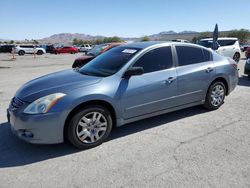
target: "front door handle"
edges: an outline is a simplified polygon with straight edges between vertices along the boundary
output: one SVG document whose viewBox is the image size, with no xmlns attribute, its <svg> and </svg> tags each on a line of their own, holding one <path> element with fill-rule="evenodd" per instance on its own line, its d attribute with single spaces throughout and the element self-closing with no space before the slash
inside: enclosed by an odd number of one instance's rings
<svg viewBox="0 0 250 188">
<path fill-rule="evenodd" d="M 174 77 L 169 77 L 166 81 L 166 83 L 171 83 L 177 79 Z"/>
<path fill-rule="evenodd" d="M 207 73 L 209 73 L 213 71 L 213 68 L 212 67 L 208 67 L 206 70 Z"/>
</svg>

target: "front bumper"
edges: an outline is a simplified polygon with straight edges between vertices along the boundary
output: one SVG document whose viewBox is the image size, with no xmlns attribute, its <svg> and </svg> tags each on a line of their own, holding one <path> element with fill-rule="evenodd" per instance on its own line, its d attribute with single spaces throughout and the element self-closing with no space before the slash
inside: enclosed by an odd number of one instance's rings
<svg viewBox="0 0 250 188">
<path fill-rule="evenodd" d="M 43 144 L 52 144 L 61 143 L 65 140 L 63 134 L 65 118 L 64 113 L 52 113 L 33 115 L 21 113 L 17 111 L 12 111 L 8 109 L 7 110 L 7 117 L 9 122 L 11 126 L 12 133 L 18 137 L 19 138 L 25 141 L 30 143 Z"/>
</svg>

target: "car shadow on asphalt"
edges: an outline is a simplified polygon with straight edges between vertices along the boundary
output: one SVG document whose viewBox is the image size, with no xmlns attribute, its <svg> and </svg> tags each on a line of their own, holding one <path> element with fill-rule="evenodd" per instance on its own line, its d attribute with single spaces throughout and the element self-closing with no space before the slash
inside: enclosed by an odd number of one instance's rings
<svg viewBox="0 0 250 188">
<path fill-rule="evenodd" d="M 250 87 L 250 78 L 247 76 L 241 75 L 243 76 L 239 77 L 239 80 L 238 85 L 241 86 L 245 86 Z"/>
<path fill-rule="evenodd" d="M 26 143 L 20 140 L 14 136 L 11 132 L 9 123 L 8 122 L 0 124 L 0 168 L 14 167 L 26 165 L 46 160 L 63 156 L 79 152 L 82 152 L 75 148 L 67 142 L 61 144 L 47 145 L 35 145 Z M 198 106 L 166 114 L 143 120 L 128 124 L 124 126 L 113 129 L 109 138 L 108 142 L 129 135 L 145 130 L 157 127 L 158 126 L 184 118 L 208 112 L 208 111 L 200 106 Z"/>
</svg>

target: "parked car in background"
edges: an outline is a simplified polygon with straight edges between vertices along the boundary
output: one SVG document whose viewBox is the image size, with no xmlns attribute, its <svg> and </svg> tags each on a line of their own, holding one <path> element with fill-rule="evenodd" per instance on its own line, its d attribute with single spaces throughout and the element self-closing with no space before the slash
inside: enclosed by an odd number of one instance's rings
<svg viewBox="0 0 250 188">
<path fill-rule="evenodd" d="M 34 53 L 38 55 L 41 55 L 47 52 L 45 50 L 44 48 L 37 47 L 33 45 L 18 45 L 13 49 L 15 49 L 15 53 L 16 53 L 21 56 L 25 54 L 34 54 Z"/>
<path fill-rule="evenodd" d="M 53 53 L 55 48 L 54 45 L 40 45 L 37 47 L 44 48 L 46 52 L 47 53 Z"/>
<path fill-rule="evenodd" d="M 17 45 L 1 45 L 0 48 L 0 52 L 3 53 L 11 53 L 13 48 Z"/>
<path fill-rule="evenodd" d="M 106 43 L 94 46 L 91 50 L 84 55 L 79 57 L 76 59 L 75 60 L 72 66 L 72 68 L 79 68 L 86 64 L 97 56 L 117 46 L 119 46 L 126 43 L 122 42 L 115 42 L 113 43 Z"/>
<path fill-rule="evenodd" d="M 225 37 L 223 38 L 218 38 L 218 46 L 219 46 L 217 50 L 215 51 L 218 52 L 220 54 L 233 59 L 237 62 L 239 62 L 240 58 L 241 50 L 239 44 L 239 42 L 237 38 L 231 38 Z M 213 39 L 212 38 L 208 38 L 206 39 L 201 39 L 198 43 L 198 44 L 208 48 L 211 48 L 213 43 Z"/>
<path fill-rule="evenodd" d="M 190 41 L 183 39 L 174 39 L 171 41 L 175 42 L 179 42 L 190 43 Z"/>
<path fill-rule="evenodd" d="M 13 133 L 21 139 L 31 143 L 48 144 L 60 143 L 67 139 L 75 146 L 81 149 L 87 149 L 99 145 L 107 139 L 113 127 L 122 125 L 161 114 L 197 105 L 203 105 L 210 110 L 217 110 L 224 102 L 224 98 L 232 92 L 238 83 L 238 72 L 236 62 L 229 58 L 224 57 L 211 50 L 197 45 L 185 43 L 161 42 L 153 41 L 127 44 L 112 49 L 98 56 L 80 69 L 72 69 L 62 71 L 35 79 L 25 84 L 17 91 L 8 108 L 7 115 Z"/>
<path fill-rule="evenodd" d="M 247 59 L 250 58 L 250 47 L 248 47 L 245 51 L 245 55 Z"/>
<path fill-rule="evenodd" d="M 249 57 L 246 61 L 244 69 L 244 74 L 248 75 L 249 79 L 250 77 L 250 59 Z"/>
<path fill-rule="evenodd" d="M 246 48 L 250 48 L 250 44 L 244 44 L 246 45 L 242 45 L 241 48 L 242 52 L 244 52 L 248 49 Z"/>
<path fill-rule="evenodd" d="M 85 45 L 81 45 L 79 48 L 80 53 L 81 52 L 85 52 L 85 53 L 91 50 L 92 48 L 90 44 L 83 44 Z"/>
<path fill-rule="evenodd" d="M 64 46 L 66 47 L 55 48 L 53 53 L 58 54 L 65 53 L 69 53 L 74 54 L 79 52 L 78 48 L 70 46 Z"/>
</svg>

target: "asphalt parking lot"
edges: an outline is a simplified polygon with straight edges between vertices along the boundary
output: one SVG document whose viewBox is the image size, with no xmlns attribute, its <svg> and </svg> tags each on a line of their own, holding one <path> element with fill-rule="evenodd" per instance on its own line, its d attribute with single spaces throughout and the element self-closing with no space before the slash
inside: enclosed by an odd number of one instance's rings
<svg viewBox="0 0 250 188">
<path fill-rule="evenodd" d="M 70 68 L 74 59 L 81 54 L 55 55 L 45 54 L 34 59 L 32 55 L 18 56 L 14 62 L 9 54 L 0 54 L 0 188 L 31 187 L 110 187 L 179 187 L 250 187 L 250 81 L 243 75 L 244 59 L 239 62 L 240 78 L 237 88 L 227 97 L 223 106 L 217 111 L 208 111 L 198 106 L 144 120 L 118 128 L 113 131 L 109 140 L 100 146 L 89 150 L 80 151 L 67 143 L 55 145 L 33 145 L 22 142 L 11 134 L 9 125 L 6 121 L 6 109 L 16 90 L 23 84 L 29 80 L 45 74 Z"/>
</svg>

